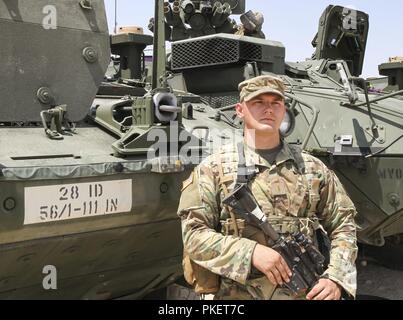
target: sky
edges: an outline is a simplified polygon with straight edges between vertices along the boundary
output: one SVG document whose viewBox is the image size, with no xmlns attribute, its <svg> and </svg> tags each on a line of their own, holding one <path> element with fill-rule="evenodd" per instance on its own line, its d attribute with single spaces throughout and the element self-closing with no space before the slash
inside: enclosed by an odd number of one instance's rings
<svg viewBox="0 0 403 320">
<path fill-rule="evenodd" d="M 369 14 L 370 26 L 363 73 L 364 77 L 378 76 L 378 65 L 388 61 L 389 57 L 403 56 L 403 0 L 376 1 L 370 0 L 350 0 L 342 1 L 310 0 L 306 1 L 296 0 L 284 0 L 280 1 L 264 0 L 247 0 L 247 10 L 260 11 L 265 15 L 265 22 L 263 28 L 267 39 L 279 41 L 286 47 L 286 61 L 302 61 L 311 56 L 314 51 L 311 42 L 318 29 L 319 18 L 327 6 L 331 4 L 351 7 Z M 154 0 L 117 0 L 118 5 L 117 16 L 118 26 L 134 25 L 143 27 L 146 34 L 151 34 L 147 28 L 149 19 L 154 13 Z M 115 17 L 114 6 L 115 0 L 104 0 L 106 7 L 110 33 L 113 33 Z"/>
</svg>

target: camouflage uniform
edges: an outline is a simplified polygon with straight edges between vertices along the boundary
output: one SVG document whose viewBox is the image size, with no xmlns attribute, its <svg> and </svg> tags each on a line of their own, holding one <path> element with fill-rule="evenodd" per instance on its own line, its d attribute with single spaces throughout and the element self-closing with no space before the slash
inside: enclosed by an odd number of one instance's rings
<svg viewBox="0 0 403 320">
<path fill-rule="evenodd" d="M 355 261 L 357 253 L 356 238 L 356 230 L 354 219 L 356 212 L 355 208 L 335 174 L 316 158 L 306 153 L 296 153 L 293 147 L 284 142 L 273 166 L 249 147 L 245 147 L 246 166 L 256 165 L 260 173 L 248 184 L 264 213 L 268 216 L 271 223 L 280 233 L 292 232 L 298 229 L 314 239 L 314 228 L 323 227 L 331 239 L 330 263 L 324 275 L 344 288 L 346 292 L 352 296 L 356 295 L 356 272 Z M 220 276 L 220 290 L 215 294 L 215 299 L 296 299 L 305 297 L 295 297 L 286 289 L 276 287 L 261 273 L 252 266 L 252 255 L 258 242 L 267 246 L 268 240 L 260 230 L 239 219 L 239 227 L 242 238 L 234 236 L 229 222 L 230 214 L 226 206 L 220 205 L 227 192 L 232 192 L 236 182 L 238 166 L 238 152 L 236 146 L 229 145 L 223 147 L 220 152 L 209 157 L 198 166 L 183 186 L 182 195 L 178 213 L 182 220 L 184 248 L 195 263 Z"/>
</svg>

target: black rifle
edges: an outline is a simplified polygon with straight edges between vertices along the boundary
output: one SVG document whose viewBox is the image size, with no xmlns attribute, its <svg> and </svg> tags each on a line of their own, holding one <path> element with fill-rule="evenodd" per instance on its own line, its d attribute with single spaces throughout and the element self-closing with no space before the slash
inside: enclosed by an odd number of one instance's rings
<svg viewBox="0 0 403 320">
<path fill-rule="evenodd" d="M 317 283 L 324 270 L 325 258 L 313 244 L 312 241 L 301 232 L 280 236 L 269 223 L 267 218 L 260 208 L 257 202 L 246 183 L 236 186 L 236 190 L 223 200 L 223 203 L 231 208 L 237 213 L 246 218 L 249 223 L 258 227 L 275 243 L 271 248 L 277 251 L 284 259 L 292 272 L 291 281 L 284 286 L 297 294 L 304 290 L 311 290 Z"/>
</svg>

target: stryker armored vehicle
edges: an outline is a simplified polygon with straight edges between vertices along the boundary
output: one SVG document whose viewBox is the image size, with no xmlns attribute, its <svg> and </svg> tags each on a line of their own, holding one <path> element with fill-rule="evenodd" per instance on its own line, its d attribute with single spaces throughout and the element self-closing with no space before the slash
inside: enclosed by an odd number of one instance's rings
<svg viewBox="0 0 403 320">
<path fill-rule="evenodd" d="M 190 31 L 203 23 L 185 24 L 184 3 L 193 3 L 197 21 L 208 21 L 220 5 L 207 1 L 180 1 L 164 4 L 162 0 L 156 0 L 155 37 L 126 33 L 109 37 L 103 1 L 77 0 L 60 0 L 49 6 L 49 1 L 1 0 L 0 4 L 1 56 L 6 61 L 0 66 L 1 88 L 0 135 L 2 144 L 0 204 L 1 234 L 0 298 L 87 299 L 141 298 L 174 282 L 181 274 L 182 245 L 179 222 L 176 213 L 182 182 L 202 157 L 212 151 L 211 142 L 216 138 L 228 142 L 242 137 L 242 123 L 235 117 L 234 106 L 238 99 L 237 86 L 240 81 L 260 74 L 273 73 L 282 77 L 288 85 L 288 116 L 283 129 L 286 139 L 319 157 L 334 169 L 346 187 L 358 209 L 359 239 L 362 245 L 359 274 L 360 294 L 389 298 L 402 298 L 401 286 L 395 275 L 401 267 L 402 201 L 402 91 L 394 89 L 387 93 L 369 91 L 364 80 L 360 78 L 368 30 L 368 15 L 337 6 L 328 6 L 321 19 L 314 58 L 300 63 L 285 63 L 285 48 L 280 42 L 263 40 L 259 16 L 245 15 L 244 1 L 218 1 L 243 17 L 244 26 L 202 34 Z M 169 13 L 168 5 L 177 9 L 185 30 L 179 41 L 173 42 L 167 65 L 165 58 L 165 40 L 173 28 L 162 16 Z M 102 83 L 112 53 L 119 58 L 119 70 L 115 76 Z M 143 49 L 154 43 L 153 72 L 148 69 Z M 373 276 L 373 260 L 396 270 L 382 269 Z M 383 282 L 384 289 L 377 287 L 375 281 Z"/>
<path fill-rule="evenodd" d="M 403 232 L 403 187 L 402 183 L 403 153 L 403 94 L 401 79 L 402 67 L 400 61 L 380 66 L 381 73 L 389 77 L 390 90 L 379 92 L 369 92 L 367 82 L 361 78 L 369 24 L 368 14 L 336 6 L 329 6 L 320 18 L 319 31 L 313 42 L 316 49 L 312 59 L 297 63 L 285 62 L 285 48 L 278 42 L 231 35 L 215 35 L 172 43 L 171 69 L 176 74 L 181 74 L 188 90 L 201 96 L 202 101 L 212 107 L 207 113 L 215 115 L 214 120 L 224 128 L 228 124 L 238 126 L 233 106 L 238 101 L 237 84 L 246 78 L 269 73 L 278 74 L 287 85 L 287 95 L 291 122 L 285 135 L 287 142 L 299 145 L 307 151 L 321 159 L 334 170 L 346 188 L 357 208 L 358 237 L 361 244 L 358 275 L 359 283 L 358 291 L 361 296 L 373 296 L 387 298 L 403 298 L 403 293 L 396 272 L 403 269 L 400 236 Z M 371 263 L 374 262 L 396 270 L 384 269 Z M 349 20 L 353 14 L 356 20 Z M 192 121 L 186 124 L 191 127 Z"/>
<path fill-rule="evenodd" d="M 187 130 L 199 136 L 207 145 L 222 132 L 221 139 L 230 143 L 242 136 L 242 123 L 236 118 L 234 107 L 238 100 L 237 84 L 246 79 L 264 74 L 275 74 L 282 78 L 287 86 L 287 99 L 288 111 L 282 132 L 288 142 L 299 146 L 321 159 L 336 172 L 357 207 L 358 212 L 357 219 L 360 254 L 357 264 L 359 268 L 359 293 L 360 297 L 403 298 L 402 287 L 395 277 L 403 267 L 401 236 L 403 232 L 403 188 L 402 183 L 403 151 L 403 91 L 400 85 L 400 62 L 380 67 L 381 72 L 388 76 L 393 88 L 389 90 L 372 90 L 368 82 L 361 77 L 369 29 L 369 18 L 366 13 L 338 6 L 328 5 L 320 19 L 318 32 L 312 43 L 316 50 L 311 58 L 301 62 L 285 62 L 285 48 L 280 42 L 242 35 L 234 29 L 226 33 L 213 33 L 214 24 L 208 25 L 224 1 L 214 3 L 207 1 L 171 1 L 163 6 L 166 17 L 164 32 L 177 35 L 182 29 L 181 40 L 172 42 L 165 79 L 172 91 L 182 101 L 182 123 Z M 194 15 L 210 32 L 194 36 L 194 25 L 188 23 Z M 137 72 L 142 76 L 134 79 L 144 79 L 145 69 L 130 69 L 125 61 L 123 69 L 133 74 Z M 136 87 L 136 81 L 119 79 L 123 83 Z M 236 132 L 233 136 L 224 133 L 233 128 Z M 176 24 L 172 23 L 172 12 L 176 14 Z M 129 55 L 123 55 L 123 61 L 130 60 Z M 239 1 L 240 7 L 245 8 L 243 1 Z"/>
<path fill-rule="evenodd" d="M 379 65 L 379 72 L 381 76 L 376 77 L 372 77 L 367 79 L 369 90 L 370 91 L 378 93 L 382 92 L 389 93 L 394 91 L 398 91 L 403 89 L 403 57 L 391 57 L 388 62 Z"/>
<path fill-rule="evenodd" d="M 165 286 L 179 277 L 182 255 L 180 230 L 176 215 L 182 180 L 188 176 L 192 168 L 177 157 L 163 156 L 147 157 L 148 141 L 143 144 L 142 152 L 132 153 L 126 151 L 136 138 L 148 130 L 146 120 L 136 127 L 126 118 L 130 107 L 146 115 L 148 122 L 166 131 L 166 121 L 178 118 L 176 98 L 158 82 L 159 74 L 155 75 L 155 84 L 144 98 L 147 90 L 140 88 L 136 92 L 139 97 L 136 101 L 128 99 L 112 103 L 123 113 L 104 114 L 117 128 L 107 131 L 92 121 L 92 114 L 101 112 L 101 108 L 92 105 L 97 92 L 111 94 L 120 89 L 105 85 L 99 89 L 110 61 L 110 39 L 103 1 L 77 0 L 19 0 L 0 0 L 0 56 L 2 60 L 0 67 L 0 145 L 0 299 L 93 299 L 142 298 L 150 292 Z M 171 131 L 171 140 L 184 130 Z M 121 136 L 119 129 L 127 132 L 127 140 Z M 149 36 L 145 42 L 153 43 Z"/>
<path fill-rule="evenodd" d="M 388 80 L 388 85 L 385 89 L 385 91 L 394 91 L 403 90 L 403 57 L 389 57 L 389 62 L 379 65 L 379 73 L 384 76 L 387 76 Z"/>
</svg>

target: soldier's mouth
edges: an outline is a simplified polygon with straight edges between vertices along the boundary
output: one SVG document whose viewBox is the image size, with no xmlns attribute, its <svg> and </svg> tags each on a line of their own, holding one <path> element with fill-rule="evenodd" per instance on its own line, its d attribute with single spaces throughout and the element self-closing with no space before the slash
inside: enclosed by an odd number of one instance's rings
<svg viewBox="0 0 403 320">
<path fill-rule="evenodd" d="M 264 118 L 259 121 L 263 122 L 267 122 L 274 123 L 275 121 L 275 119 L 269 118 Z"/>
</svg>

